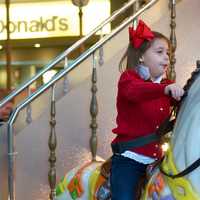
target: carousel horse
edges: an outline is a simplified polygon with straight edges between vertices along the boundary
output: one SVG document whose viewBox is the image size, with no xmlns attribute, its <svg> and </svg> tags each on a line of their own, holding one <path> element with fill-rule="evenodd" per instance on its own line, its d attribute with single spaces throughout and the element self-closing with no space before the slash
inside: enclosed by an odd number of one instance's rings
<svg viewBox="0 0 200 200">
<path fill-rule="evenodd" d="M 171 133 L 171 138 L 169 143 L 169 147 L 163 160 L 159 166 L 149 170 L 148 177 L 144 188 L 141 193 L 140 200 L 200 200 L 200 147 L 199 149 L 200 138 L 200 63 L 184 87 L 187 95 L 182 99 L 177 111 L 177 115 L 175 124 Z M 110 200 L 109 184 L 108 177 L 103 176 L 100 169 L 101 169 L 102 162 L 91 162 L 82 166 L 78 166 L 67 173 L 58 184 L 56 190 L 57 195 L 56 200 Z"/>
</svg>

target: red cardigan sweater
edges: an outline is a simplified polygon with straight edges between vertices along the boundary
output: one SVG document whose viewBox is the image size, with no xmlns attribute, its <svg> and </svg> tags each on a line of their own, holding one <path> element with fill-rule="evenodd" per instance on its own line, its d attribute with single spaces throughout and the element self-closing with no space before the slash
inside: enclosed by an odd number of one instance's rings
<svg viewBox="0 0 200 200">
<path fill-rule="evenodd" d="M 155 132 L 160 125 L 166 118 L 170 113 L 170 106 L 171 98 L 164 94 L 164 89 L 167 85 L 172 83 L 171 81 L 165 80 L 160 83 L 154 83 L 150 81 L 145 81 L 139 77 L 139 75 L 133 70 L 127 70 L 122 73 L 118 84 L 117 109 L 118 114 L 116 119 L 117 127 L 113 129 L 113 133 L 117 134 L 116 138 L 111 142 L 114 143 L 124 141 L 128 141 L 138 137 L 147 135 Z M 133 151 L 140 154 L 155 158 L 161 158 L 163 154 L 158 142 L 154 142 L 144 146 L 131 149 Z"/>
</svg>

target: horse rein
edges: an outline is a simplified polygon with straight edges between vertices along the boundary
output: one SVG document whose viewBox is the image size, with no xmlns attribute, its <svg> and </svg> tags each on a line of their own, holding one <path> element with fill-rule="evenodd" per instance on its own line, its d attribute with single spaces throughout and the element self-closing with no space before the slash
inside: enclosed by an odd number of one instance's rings
<svg viewBox="0 0 200 200">
<path fill-rule="evenodd" d="M 183 176 L 187 175 L 196 169 L 200 166 L 200 158 L 195 161 L 185 169 L 179 173 L 174 175 L 170 174 L 167 174 L 160 166 L 160 171 L 166 176 L 174 179 L 177 178 L 183 177 Z"/>
</svg>

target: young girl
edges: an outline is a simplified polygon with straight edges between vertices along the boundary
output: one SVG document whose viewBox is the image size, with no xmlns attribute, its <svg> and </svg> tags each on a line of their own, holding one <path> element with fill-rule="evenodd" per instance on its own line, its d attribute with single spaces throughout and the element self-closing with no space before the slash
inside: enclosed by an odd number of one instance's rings
<svg viewBox="0 0 200 200">
<path fill-rule="evenodd" d="M 147 166 L 163 156 L 156 133 L 156 131 L 160 125 L 170 114 L 170 105 L 172 98 L 178 101 L 184 93 L 183 89 L 171 81 L 164 79 L 167 67 L 169 63 L 169 48 L 170 42 L 165 36 L 160 33 L 152 31 L 140 20 L 136 30 L 129 28 L 129 35 L 130 41 L 128 49 L 125 55 L 120 62 L 120 69 L 122 69 L 122 63 L 127 56 L 127 67 L 121 75 L 118 85 L 117 108 L 118 115 L 116 121 L 118 126 L 113 131 L 116 135 L 116 137 L 112 142 L 111 146 L 113 151 L 111 173 L 111 184 L 112 200 L 135 200 L 137 187 L 140 179 L 145 173 Z"/>
</svg>

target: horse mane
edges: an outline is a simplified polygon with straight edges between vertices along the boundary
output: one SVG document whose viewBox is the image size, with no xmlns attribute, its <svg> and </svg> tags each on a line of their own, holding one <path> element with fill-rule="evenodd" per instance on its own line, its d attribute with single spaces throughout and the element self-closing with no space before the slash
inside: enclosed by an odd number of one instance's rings
<svg viewBox="0 0 200 200">
<path fill-rule="evenodd" d="M 191 86 L 198 76 L 200 72 L 200 60 L 197 60 L 197 66 L 195 70 L 191 73 L 191 76 L 187 81 L 184 87 L 183 88 L 185 91 L 187 96 L 187 93 Z M 185 95 L 182 97 L 185 98 Z"/>
<path fill-rule="evenodd" d="M 189 89 L 190 89 L 192 85 L 195 81 L 198 76 L 199 76 L 200 72 L 200 60 L 197 60 L 197 66 L 195 70 L 191 73 L 191 76 L 187 81 L 183 88 L 185 92 L 180 101 L 176 103 L 173 107 L 169 117 L 165 118 L 167 119 L 162 123 L 157 131 L 157 134 L 161 137 L 163 136 L 173 129 L 175 124 L 176 119 L 182 104 L 183 104 L 184 99 L 187 97 Z M 172 115 L 173 117 L 174 115 L 175 119 L 171 120 Z"/>
<path fill-rule="evenodd" d="M 191 76 L 187 81 L 183 88 L 185 92 L 182 98 L 181 97 L 181 101 L 176 105 L 175 113 L 174 113 L 176 117 L 178 113 L 182 104 L 182 103 L 187 96 L 188 94 L 188 92 L 192 85 L 195 81 L 198 76 L 199 76 L 200 72 L 200 60 L 197 60 L 196 65 L 197 66 L 193 72 L 192 71 Z"/>
</svg>

